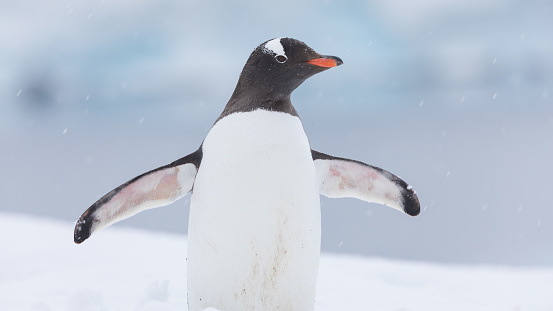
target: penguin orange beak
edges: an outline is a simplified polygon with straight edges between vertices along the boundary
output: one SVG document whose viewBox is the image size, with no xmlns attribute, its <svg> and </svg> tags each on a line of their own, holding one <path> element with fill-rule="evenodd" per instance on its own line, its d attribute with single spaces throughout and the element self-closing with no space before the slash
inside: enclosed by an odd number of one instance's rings
<svg viewBox="0 0 553 311">
<path fill-rule="evenodd" d="M 322 57 L 306 61 L 309 63 L 313 65 L 325 68 L 329 68 L 336 67 L 343 64 L 343 62 L 339 57 L 331 56 L 322 56 Z"/>
</svg>

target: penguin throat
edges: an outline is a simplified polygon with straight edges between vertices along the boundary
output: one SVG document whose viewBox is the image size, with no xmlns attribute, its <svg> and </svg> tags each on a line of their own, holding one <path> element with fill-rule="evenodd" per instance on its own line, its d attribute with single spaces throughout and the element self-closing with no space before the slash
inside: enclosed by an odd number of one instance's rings
<svg viewBox="0 0 553 311">
<path fill-rule="evenodd" d="M 247 96 L 233 96 L 237 94 L 233 94 L 233 95 L 225 107 L 223 111 L 215 123 L 216 123 L 221 119 L 233 113 L 240 112 L 247 112 L 260 109 L 270 111 L 284 112 L 293 116 L 300 117 L 292 104 L 289 95 L 283 98 L 263 97 Z"/>
</svg>

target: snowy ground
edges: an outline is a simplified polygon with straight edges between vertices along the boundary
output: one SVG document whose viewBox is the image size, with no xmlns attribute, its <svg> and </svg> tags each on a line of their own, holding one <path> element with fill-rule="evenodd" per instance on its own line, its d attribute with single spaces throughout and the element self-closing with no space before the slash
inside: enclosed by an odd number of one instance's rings
<svg viewBox="0 0 553 311">
<path fill-rule="evenodd" d="M 112 227 L 99 233 L 82 245 L 75 245 L 72 240 L 73 223 L 2 213 L 0 217 L 0 310 L 75 310 L 88 311 L 111 310 L 186 310 L 186 236 Z M 459 266 L 324 254 L 321 258 L 317 297 L 316 310 L 349 310 L 410 311 L 454 310 L 553 311 L 553 268 L 521 268 L 482 266 Z"/>
</svg>

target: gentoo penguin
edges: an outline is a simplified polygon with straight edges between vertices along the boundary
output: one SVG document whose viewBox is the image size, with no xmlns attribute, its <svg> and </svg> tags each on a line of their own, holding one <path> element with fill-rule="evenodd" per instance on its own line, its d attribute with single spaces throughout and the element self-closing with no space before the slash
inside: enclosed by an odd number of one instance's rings
<svg viewBox="0 0 553 311">
<path fill-rule="evenodd" d="M 132 179 L 111 191 L 86 210 L 76 224 L 74 232 L 74 242 L 81 243 L 101 229 L 144 210 L 166 205 L 192 192 L 189 221 L 187 270 L 189 311 L 195 311 L 213 307 L 223 311 L 246 310 L 313 310 L 321 241 L 320 194 L 333 198 L 352 197 L 389 206 L 413 216 L 420 213 L 418 198 L 412 188 L 398 177 L 382 169 L 358 161 L 331 156 L 311 149 L 299 117 L 290 99 L 292 91 L 312 75 L 343 64 L 339 57 L 320 55 L 301 41 L 290 38 L 276 38 L 263 43 L 252 52 L 243 69 L 231 98 L 198 150 L 167 165 L 152 170 Z"/>
</svg>

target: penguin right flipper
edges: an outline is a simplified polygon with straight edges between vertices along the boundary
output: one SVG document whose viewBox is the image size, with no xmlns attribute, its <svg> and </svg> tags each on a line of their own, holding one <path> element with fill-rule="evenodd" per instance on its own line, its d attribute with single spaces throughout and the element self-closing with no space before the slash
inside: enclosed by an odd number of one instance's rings
<svg viewBox="0 0 553 311">
<path fill-rule="evenodd" d="M 114 223 L 132 216 L 144 210 L 167 205 L 182 197 L 192 190 L 194 182 L 202 157 L 202 147 L 196 151 L 167 165 L 152 170 L 134 178 L 111 191 L 97 201 L 85 211 L 75 225 L 74 234 L 74 242 L 79 244 L 89 238 L 93 233 Z"/>
<path fill-rule="evenodd" d="M 351 197 L 370 202 L 382 204 L 394 208 L 412 216 L 417 216 L 420 212 L 420 206 L 418 198 L 411 186 L 395 175 L 383 169 L 350 159 L 340 158 L 331 156 L 311 149 L 319 183 L 319 190 L 321 194 L 331 198 Z"/>
</svg>

